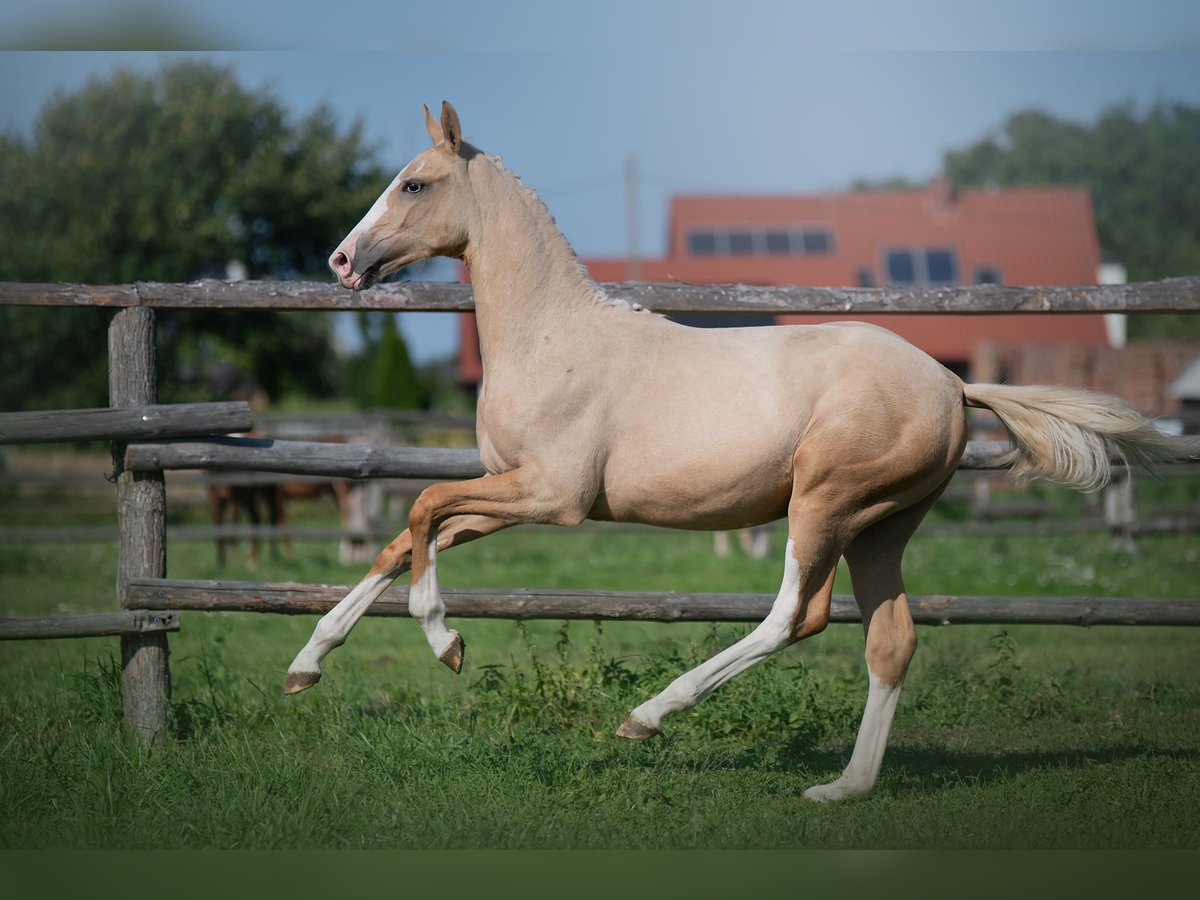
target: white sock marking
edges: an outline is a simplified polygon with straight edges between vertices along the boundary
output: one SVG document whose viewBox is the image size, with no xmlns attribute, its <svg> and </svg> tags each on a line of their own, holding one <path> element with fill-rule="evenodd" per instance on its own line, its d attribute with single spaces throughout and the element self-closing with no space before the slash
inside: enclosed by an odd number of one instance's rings
<svg viewBox="0 0 1200 900">
<path fill-rule="evenodd" d="M 655 728 L 661 727 L 661 721 L 666 714 L 689 709 L 714 690 L 747 668 L 788 644 L 793 614 L 799 601 L 800 565 L 794 554 L 794 542 L 789 538 L 786 549 L 784 576 L 780 590 L 767 618 L 747 636 L 695 668 L 679 677 L 657 696 L 633 710 L 631 717 Z"/>
<path fill-rule="evenodd" d="M 823 801 L 865 796 L 872 791 L 877 781 L 900 692 L 900 685 L 890 685 L 878 678 L 868 665 L 869 690 L 860 727 L 850 761 L 842 775 L 834 782 L 809 788 L 804 794 L 807 799 Z"/>
<path fill-rule="evenodd" d="M 441 599 L 437 576 L 437 539 L 435 535 L 430 540 L 428 547 L 428 566 L 410 590 L 409 601 L 409 610 L 413 617 L 419 620 L 428 642 L 435 654 L 440 655 L 454 639 L 455 633 L 446 626 L 444 621 L 445 609 L 444 603 Z"/>
<path fill-rule="evenodd" d="M 309 641 L 289 667 L 289 672 L 321 673 L 320 662 L 331 650 L 344 643 L 350 631 L 374 600 L 382 594 L 394 579 L 385 575 L 377 575 L 364 578 L 331 610 L 320 619 Z"/>
</svg>

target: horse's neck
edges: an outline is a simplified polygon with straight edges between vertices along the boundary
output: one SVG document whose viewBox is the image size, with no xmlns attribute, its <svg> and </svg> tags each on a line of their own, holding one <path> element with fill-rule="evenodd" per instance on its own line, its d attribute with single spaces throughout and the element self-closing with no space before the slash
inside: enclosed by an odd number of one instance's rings
<svg viewBox="0 0 1200 900">
<path fill-rule="evenodd" d="M 465 258 L 473 285 L 479 334 L 484 360 L 489 364 L 526 354 L 528 345 L 546 334 L 570 332 L 604 305 L 603 293 L 588 277 L 550 215 L 533 193 L 490 159 L 482 158 L 472 169 L 472 183 L 479 203 L 480 219 Z"/>
</svg>

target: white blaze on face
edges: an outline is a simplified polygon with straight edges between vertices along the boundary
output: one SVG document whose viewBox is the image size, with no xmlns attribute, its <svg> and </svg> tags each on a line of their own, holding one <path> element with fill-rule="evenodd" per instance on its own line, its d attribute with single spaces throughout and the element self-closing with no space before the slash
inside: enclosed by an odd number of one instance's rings
<svg viewBox="0 0 1200 900">
<path fill-rule="evenodd" d="M 400 182 L 403 172 L 398 174 L 376 200 L 365 215 L 336 248 L 335 253 L 343 252 L 352 263 L 355 258 L 356 246 L 359 236 L 372 226 L 383 214 L 387 208 L 387 198 L 391 192 Z"/>
<path fill-rule="evenodd" d="M 356 226 L 354 231 L 360 233 L 365 231 L 369 228 L 383 215 L 387 207 L 387 199 L 390 194 L 400 183 L 403 173 L 398 174 L 376 200 L 368 211 Z"/>
<path fill-rule="evenodd" d="M 411 163 L 398 173 L 392 181 L 379 196 L 364 216 L 339 245 L 335 251 L 344 253 L 352 263 L 355 258 L 356 245 L 359 237 L 375 224 L 387 210 L 389 196 L 402 182 L 406 178 L 416 174 L 424 168 L 425 162 L 421 161 L 410 174 L 409 170 L 414 165 Z"/>
</svg>

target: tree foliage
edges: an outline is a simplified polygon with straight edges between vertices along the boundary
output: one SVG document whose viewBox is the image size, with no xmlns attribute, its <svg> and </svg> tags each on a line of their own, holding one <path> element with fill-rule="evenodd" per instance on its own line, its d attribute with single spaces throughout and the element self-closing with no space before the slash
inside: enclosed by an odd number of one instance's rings
<svg viewBox="0 0 1200 900">
<path fill-rule="evenodd" d="M 1000 130 L 964 149 L 945 154 L 945 170 L 955 185 L 1004 185 L 1083 184 L 1091 190 L 1102 253 L 1126 266 L 1130 281 L 1151 280 L 1200 272 L 1200 108 L 1176 103 L 1158 103 L 1141 115 L 1129 103 L 1108 108 L 1092 125 L 1066 121 L 1034 109 L 1013 114 Z M 1198 317 L 1133 317 L 1130 334 L 1200 335 Z"/>
<path fill-rule="evenodd" d="M 368 343 L 370 350 L 371 369 L 367 386 L 367 406 L 381 408 L 417 409 L 424 405 L 416 371 L 412 363 L 405 343 L 399 331 L 395 314 L 385 313 L 380 315 L 378 336 Z"/>
<path fill-rule="evenodd" d="M 243 262 L 251 277 L 326 277 L 327 252 L 372 201 L 385 178 L 356 124 L 342 133 L 329 109 L 322 107 L 294 122 L 271 94 L 244 90 L 230 69 L 190 60 L 167 65 L 151 77 L 120 70 L 71 94 L 57 94 L 42 110 L 30 140 L 11 135 L 0 138 L 0 234 L 7 251 L 0 261 L 0 280 L 124 283 L 142 280 L 181 281 L 225 276 L 229 261 Z M 164 311 L 160 325 L 161 392 L 166 400 L 216 392 L 250 381 L 274 396 L 292 391 L 323 393 L 331 389 L 333 358 L 326 315 Z M 0 382 L 0 406 L 11 409 L 56 405 L 103 405 L 106 383 L 102 378 L 107 315 L 102 312 L 0 308 L 0 331 L 27 336 Z"/>
</svg>

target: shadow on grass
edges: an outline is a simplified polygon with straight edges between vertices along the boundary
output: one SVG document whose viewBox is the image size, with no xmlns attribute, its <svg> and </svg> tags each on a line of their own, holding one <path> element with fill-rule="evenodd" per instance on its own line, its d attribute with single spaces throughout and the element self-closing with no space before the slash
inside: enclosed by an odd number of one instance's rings
<svg viewBox="0 0 1200 900">
<path fill-rule="evenodd" d="M 948 786 L 974 785 L 986 786 L 1013 781 L 1026 774 L 1059 770 L 1079 772 L 1092 767 L 1103 767 L 1122 763 L 1167 760 L 1195 764 L 1200 761 L 1200 751 L 1195 748 L 1169 748 L 1132 745 L 1102 748 L 1050 750 L 1029 752 L 973 753 L 934 747 L 927 748 L 899 747 L 890 750 L 884 762 L 885 774 L 899 794 L 926 794 Z M 838 766 L 836 758 L 830 754 L 833 769 Z"/>
<path fill-rule="evenodd" d="M 1189 765 L 1200 763 L 1200 750 L 1192 747 L 1157 747 L 1132 745 L 1115 747 L 1066 749 L 1024 752 L 968 752 L 936 746 L 921 747 L 901 746 L 888 749 L 880 780 L 895 797 L 928 796 L 948 787 L 976 786 L 984 787 L 1012 782 L 1025 775 L 1060 770 L 1071 773 L 1123 763 L 1177 762 Z M 837 778 L 850 759 L 852 747 L 836 750 L 761 745 L 736 750 L 727 747 L 700 756 L 680 746 L 665 746 L 661 752 L 636 756 L 616 752 L 590 762 L 587 768 L 597 775 L 615 767 L 687 771 L 776 771 L 795 774 L 801 782 L 794 787 L 797 797 L 812 783 L 823 783 Z"/>
</svg>

